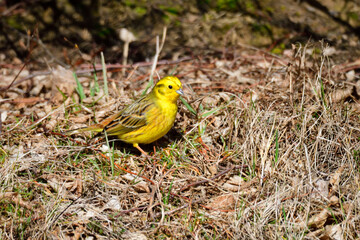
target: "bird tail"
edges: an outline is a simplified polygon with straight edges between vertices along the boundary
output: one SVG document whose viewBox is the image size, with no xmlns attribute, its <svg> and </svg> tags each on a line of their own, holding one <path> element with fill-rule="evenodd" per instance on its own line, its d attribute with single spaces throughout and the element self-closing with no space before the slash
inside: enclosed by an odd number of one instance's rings
<svg viewBox="0 0 360 240">
<path fill-rule="evenodd" d="M 91 125 L 92 126 L 80 128 L 71 130 L 64 132 L 65 135 L 71 135 L 80 133 L 89 131 L 101 133 L 107 125 L 111 122 L 121 114 L 121 112 L 119 112 L 101 121 L 100 123 Z"/>
<path fill-rule="evenodd" d="M 88 127 L 79 128 L 71 130 L 70 130 L 63 132 L 63 134 L 71 136 L 70 135 L 78 134 L 80 133 L 89 131 L 94 132 L 102 132 L 104 127 L 103 125 L 99 124 L 95 124 L 93 125 L 92 125 Z"/>
</svg>

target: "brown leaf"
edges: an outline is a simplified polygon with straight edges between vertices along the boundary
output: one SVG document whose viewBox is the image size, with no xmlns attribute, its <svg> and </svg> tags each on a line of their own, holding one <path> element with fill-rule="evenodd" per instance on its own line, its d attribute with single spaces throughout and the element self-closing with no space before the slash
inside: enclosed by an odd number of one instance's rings
<svg viewBox="0 0 360 240">
<path fill-rule="evenodd" d="M 52 110 L 52 112 L 48 114 L 52 117 L 46 125 L 47 129 L 52 130 L 55 128 L 58 123 L 64 119 L 65 113 L 65 105 L 61 105 L 56 109 Z"/>
<path fill-rule="evenodd" d="M 333 206 L 340 204 L 339 203 L 339 198 L 336 196 L 331 196 L 329 200 L 330 201 L 330 205 Z"/>
<path fill-rule="evenodd" d="M 329 183 L 331 184 L 331 188 L 332 192 L 336 192 L 339 188 L 340 180 L 341 175 L 344 170 L 344 166 L 341 166 L 333 175 L 332 173 Z"/>
<path fill-rule="evenodd" d="M 61 93 L 62 92 L 68 96 L 72 95 L 75 89 L 76 85 L 74 77 L 72 72 L 60 66 L 58 66 L 58 68 L 53 71 L 52 74 L 52 88 L 51 90 L 52 94 L 51 101 L 56 104 L 58 104 L 63 101 L 63 97 Z"/>
<path fill-rule="evenodd" d="M 320 239 L 324 239 L 339 240 L 343 240 L 343 229 L 342 229 L 340 224 L 336 224 L 338 225 L 328 225 L 325 227 L 325 231 L 324 234 Z"/>
<path fill-rule="evenodd" d="M 345 89 L 338 89 L 331 94 L 331 98 L 333 103 L 337 103 L 342 101 L 349 97 L 352 93 L 353 91 L 353 87 L 349 87 Z"/>
<path fill-rule="evenodd" d="M 126 232 L 121 236 L 123 239 L 134 240 L 146 240 L 148 239 L 144 234 L 139 231 L 137 232 L 132 232 L 128 231 Z"/>
<path fill-rule="evenodd" d="M 211 176 L 215 176 L 218 172 L 217 164 L 214 164 L 212 165 L 208 168 L 211 174 Z"/>
<path fill-rule="evenodd" d="M 89 115 L 80 114 L 75 117 L 71 117 L 69 120 L 73 123 L 85 123 L 85 125 L 91 116 Z"/>
<path fill-rule="evenodd" d="M 307 239 L 318 239 L 320 235 L 321 236 L 323 234 L 324 230 L 322 229 L 318 229 L 318 230 L 311 232 L 310 233 L 306 235 Z"/>
<path fill-rule="evenodd" d="M 16 204 L 20 205 L 20 206 L 30 210 L 33 208 L 32 204 L 29 203 L 29 202 L 22 200 L 21 196 L 17 193 L 13 192 L 6 192 L 4 193 L 0 193 L 0 200 L 2 199 L 6 199 Z"/>
<path fill-rule="evenodd" d="M 360 81 L 357 81 L 356 84 L 355 89 L 356 87 L 356 92 L 359 96 L 360 94 Z"/>
<path fill-rule="evenodd" d="M 133 182 L 133 185 L 132 185 L 136 191 L 141 192 L 145 192 L 150 193 L 150 190 L 148 185 L 142 178 L 132 175 L 128 173 L 124 175 L 121 177 L 129 181 Z"/>
<path fill-rule="evenodd" d="M 206 206 L 213 209 L 226 209 L 226 210 L 234 208 L 235 203 L 235 199 L 233 194 L 225 194 L 227 195 L 223 195 L 212 198 L 210 203 L 207 205 Z"/>
<path fill-rule="evenodd" d="M 227 182 L 228 183 L 234 185 L 239 186 L 245 183 L 244 179 L 237 175 L 235 175 L 231 177 Z"/>
<path fill-rule="evenodd" d="M 108 209 L 110 209 L 114 211 L 118 211 L 122 210 L 122 208 L 120 200 L 118 196 L 113 196 L 105 205 L 102 209 L 101 211 Z"/>
<path fill-rule="evenodd" d="M 329 194 L 329 181 L 326 181 L 324 180 L 319 179 L 314 183 L 316 191 L 312 194 L 311 195 L 316 198 L 321 198 L 319 199 L 327 198 Z"/>
<path fill-rule="evenodd" d="M 82 225 L 78 225 L 78 227 L 76 227 L 73 233 L 73 237 L 71 237 L 72 240 L 76 240 L 80 239 L 82 234 L 84 233 L 85 227 Z"/>
<path fill-rule="evenodd" d="M 311 217 L 308 222 L 308 227 L 313 228 L 319 228 L 323 227 L 329 215 L 330 217 L 331 215 L 331 214 L 328 209 L 324 209 L 319 213 Z"/>
<path fill-rule="evenodd" d="M 346 215 L 347 214 L 348 214 L 353 211 L 354 205 L 354 203 L 352 203 L 346 202 L 342 204 L 342 208 L 344 209 Z"/>
</svg>

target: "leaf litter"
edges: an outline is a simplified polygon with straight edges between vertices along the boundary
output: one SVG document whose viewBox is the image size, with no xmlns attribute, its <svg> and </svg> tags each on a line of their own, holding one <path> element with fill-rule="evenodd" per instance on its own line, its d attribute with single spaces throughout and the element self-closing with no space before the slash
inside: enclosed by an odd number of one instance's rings
<svg viewBox="0 0 360 240">
<path fill-rule="evenodd" d="M 192 110 L 179 102 L 179 113 L 174 127 L 166 137 L 144 148 L 151 154 L 151 162 L 129 146 L 118 142 L 92 139 L 84 134 L 69 139 L 61 132 L 97 122 L 121 108 L 141 93 L 147 84 L 150 65 L 135 68 L 127 79 L 120 71 L 108 71 L 109 97 L 104 97 L 104 91 L 91 91 L 95 79 L 90 73 L 78 74 L 78 80 L 82 84 L 85 98 L 81 100 L 75 89 L 77 85 L 71 71 L 55 66 L 50 75 L 36 76 L 13 85 L 1 93 L 0 188 L 0 238 L 23 238 L 90 239 L 151 239 L 155 238 L 216 239 L 357 239 L 360 234 L 360 184 L 360 135 L 358 81 L 355 65 L 334 62 L 328 49 L 317 55 L 312 44 L 287 50 L 283 56 L 275 56 L 254 48 L 243 48 L 225 56 L 220 56 L 215 52 L 205 58 L 189 60 L 177 63 L 174 74 L 179 76 L 184 86 L 185 97 Z M 15 69 L 7 69 L 1 77 L 1 89 L 8 87 L 17 73 Z M 157 71 L 160 76 L 165 76 L 175 68 L 171 64 L 158 65 Z M 25 78 L 34 72 L 24 71 L 20 76 Z M 100 84 L 103 73 L 97 72 Z"/>
</svg>

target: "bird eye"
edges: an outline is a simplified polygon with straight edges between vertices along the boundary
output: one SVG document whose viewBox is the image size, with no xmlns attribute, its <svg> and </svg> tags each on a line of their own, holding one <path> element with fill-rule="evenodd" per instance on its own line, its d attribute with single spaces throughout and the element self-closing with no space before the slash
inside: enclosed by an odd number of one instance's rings
<svg viewBox="0 0 360 240">
<path fill-rule="evenodd" d="M 169 85 L 168 88 L 171 89 L 173 88 L 172 85 Z"/>
</svg>

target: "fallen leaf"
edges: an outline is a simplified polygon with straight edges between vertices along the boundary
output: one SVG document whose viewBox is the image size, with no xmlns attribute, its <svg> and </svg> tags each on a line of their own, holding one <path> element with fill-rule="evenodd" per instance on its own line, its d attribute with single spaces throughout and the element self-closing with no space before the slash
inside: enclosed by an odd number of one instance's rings
<svg viewBox="0 0 360 240">
<path fill-rule="evenodd" d="M 354 80 L 356 75 L 354 70 L 350 70 L 352 71 L 349 71 L 345 73 L 346 79 L 348 81 L 353 81 Z"/>
<path fill-rule="evenodd" d="M 229 191 L 235 192 L 239 191 L 240 187 L 238 186 L 227 183 L 224 183 L 223 186 L 223 188 Z"/>
<path fill-rule="evenodd" d="M 310 233 L 306 235 L 307 238 L 305 239 L 319 239 L 319 235 L 320 236 L 323 234 L 324 230 L 322 229 L 318 229 L 318 230 L 310 232 Z"/>
<path fill-rule="evenodd" d="M 47 124 L 46 123 L 46 128 L 52 131 L 57 125 L 59 123 L 60 119 L 61 121 L 64 120 L 65 116 L 65 105 L 61 105 L 56 109 L 54 109 L 51 113 L 47 114 L 51 116 L 51 118 Z M 42 120 L 46 119 L 44 118 L 40 119 Z M 41 122 L 40 120 L 39 122 Z"/>
<path fill-rule="evenodd" d="M 333 55 L 337 52 L 335 47 L 325 47 L 325 49 L 323 51 L 324 56 L 329 56 Z"/>
<path fill-rule="evenodd" d="M 63 93 L 68 96 L 71 96 L 75 89 L 76 85 L 76 84 L 72 71 L 66 69 L 60 66 L 58 66 L 52 73 L 52 85 L 51 94 L 52 92 L 51 100 L 53 103 L 58 104 L 63 101 L 63 97 L 62 93 Z"/>
<path fill-rule="evenodd" d="M 118 196 L 113 196 L 105 205 L 102 210 L 102 211 L 107 209 L 116 210 L 118 211 L 122 209 L 121 206 L 120 200 Z"/>
<path fill-rule="evenodd" d="M 78 114 L 80 115 L 78 115 L 75 117 L 71 117 L 69 120 L 73 123 L 82 123 L 86 124 L 88 121 L 90 117 L 90 115 Z"/>
<path fill-rule="evenodd" d="M 218 171 L 217 172 L 218 167 L 217 169 L 217 164 L 214 164 L 212 165 L 208 168 L 211 174 L 211 176 L 215 176 L 216 175 Z"/>
<path fill-rule="evenodd" d="M 0 200 L 5 199 L 6 199 L 11 202 L 15 204 L 17 204 L 27 209 L 32 210 L 33 207 L 31 203 L 23 200 L 20 194 L 13 192 L 6 192 L 4 193 L 0 193 Z"/>
<path fill-rule="evenodd" d="M 340 224 L 336 224 L 338 225 L 327 225 L 325 228 L 324 237 L 326 237 L 326 239 L 337 240 L 343 240 L 343 229 L 342 229 Z M 320 237 L 320 239 L 323 239 L 323 237 Z"/>
<path fill-rule="evenodd" d="M 239 186 L 245 182 L 244 179 L 237 175 L 235 175 L 233 176 L 226 182 L 230 184 Z"/>
<path fill-rule="evenodd" d="M 76 227 L 73 233 L 74 236 L 72 238 L 73 240 L 77 240 L 81 238 L 81 236 L 84 232 L 85 231 L 85 227 L 82 225 L 78 225 L 80 226 Z"/>
<path fill-rule="evenodd" d="M 212 202 L 208 204 L 207 203 L 206 207 L 214 209 L 224 209 L 228 210 L 229 209 L 233 209 L 235 204 L 235 199 L 233 194 L 225 194 L 227 195 L 223 195 L 215 197 L 210 200 Z"/>
<path fill-rule="evenodd" d="M 122 179 L 123 178 L 127 180 L 132 182 L 131 183 L 135 190 L 139 191 L 140 192 L 144 192 L 150 193 L 150 190 L 148 184 L 144 181 L 140 177 L 132 175 L 133 174 L 126 173 L 128 174 L 122 175 Z"/>
<path fill-rule="evenodd" d="M 357 81 L 356 84 L 355 89 L 356 87 L 356 92 L 359 96 L 360 94 L 360 81 Z"/>
<path fill-rule="evenodd" d="M 133 240 L 146 240 L 148 239 L 144 234 L 139 231 L 137 232 L 125 232 L 122 236 L 121 235 L 122 239 Z"/>
<path fill-rule="evenodd" d="M 324 198 L 328 198 L 329 192 L 329 181 L 325 181 L 325 180 L 318 179 L 314 184 L 315 186 L 315 190 L 313 194 L 312 195 L 313 197 L 322 199 Z"/>
<path fill-rule="evenodd" d="M 341 175 L 344 170 L 344 166 L 342 166 L 333 174 L 331 174 L 330 180 L 329 182 L 331 186 L 331 191 L 334 193 L 335 192 L 339 189 L 340 179 Z"/>
<path fill-rule="evenodd" d="M 313 228 L 318 228 L 316 229 L 323 227 L 329 215 L 330 216 L 332 215 L 328 209 L 323 209 L 321 212 L 311 217 L 308 222 L 308 227 Z"/>
<path fill-rule="evenodd" d="M 353 87 L 349 87 L 345 89 L 338 89 L 331 94 L 331 99 L 333 103 L 337 103 L 343 101 L 347 98 L 350 97 L 353 91 Z"/>
<path fill-rule="evenodd" d="M 330 201 L 330 205 L 332 206 L 340 204 L 339 203 L 339 198 L 336 196 L 331 196 L 329 200 Z"/>
<path fill-rule="evenodd" d="M 2 122 L 6 122 L 5 121 L 7 117 L 7 111 L 4 111 L 0 112 L 0 119 L 1 117 L 0 121 Z"/>
</svg>

